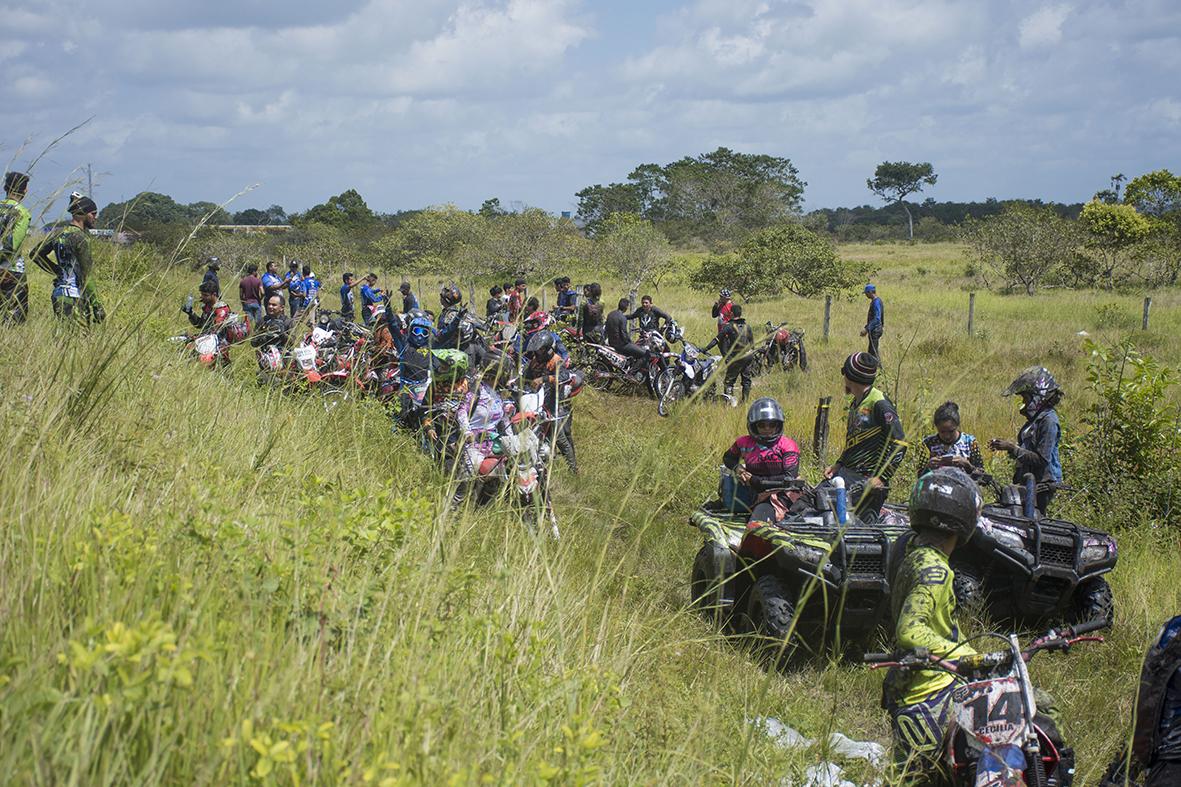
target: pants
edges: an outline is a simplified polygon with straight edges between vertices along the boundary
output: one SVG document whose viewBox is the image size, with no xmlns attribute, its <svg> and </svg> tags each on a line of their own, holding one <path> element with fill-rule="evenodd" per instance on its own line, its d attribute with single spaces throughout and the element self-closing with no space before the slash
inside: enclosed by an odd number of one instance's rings
<svg viewBox="0 0 1181 787">
<path fill-rule="evenodd" d="M 881 359 L 879 347 L 879 343 L 882 335 L 882 330 L 868 331 L 868 353 L 876 358 L 880 361 Z"/>
<path fill-rule="evenodd" d="M 571 472 L 578 474 L 578 469 L 572 431 L 572 413 L 567 412 L 558 423 L 554 424 L 555 432 L 555 441 L 557 449 L 563 456 Z"/>
<path fill-rule="evenodd" d="M 1037 492 L 1035 496 L 1035 505 L 1037 510 L 1042 517 L 1046 516 L 1048 507 L 1055 495 L 1056 490 L 1052 489 L 1048 489 L 1040 492 Z"/>
<path fill-rule="evenodd" d="M 91 285 L 87 284 L 83 290 L 80 297 L 73 297 L 55 292 L 51 299 L 54 315 L 62 319 L 72 319 L 85 324 L 95 324 L 102 323 L 105 319 L 105 311 L 98 299 L 97 294 Z"/>
<path fill-rule="evenodd" d="M 243 304 L 243 310 L 247 316 L 252 329 L 259 324 L 260 324 L 263 318 L 263 309 L 260 303 L 254 302 L 255 303 Z"/>
<path fill-rule="evenodd" d="M 741 376 L 741 384 L 742 400 L 746 401 L 749 397 L 753 382 L 753 372 L 749 359 L 734 360 L 726 366 L 724 385 L 724 390 L 727 395 L 733 395 L 735 381 Z"/>
<path fill-rule="evenodd" d="M 21 323 L 25 322 L 28 314 L 29 292 L 26 274 L 13 272 L 0 272 L 0 319 Z"/>
<path fill-rule="evenodd" d="M 300 296 L 292 295 L 289 300 L 289 304 L 290 316 L 293 317 L 304 307 L 304 299 Z"/>
<path fill-rule="evenodd" d="M 649 352 L 635 343 L 629 342 L 630 343 L 616 349 L 616 351 L 628 357 L 646 361 L 649 356 Z"/>
</svg>

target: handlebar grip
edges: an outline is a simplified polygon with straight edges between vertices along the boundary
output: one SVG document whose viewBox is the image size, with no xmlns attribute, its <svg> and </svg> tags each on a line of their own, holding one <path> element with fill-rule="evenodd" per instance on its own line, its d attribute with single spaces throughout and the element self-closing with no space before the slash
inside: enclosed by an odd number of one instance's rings
<svg viewBox="0 0 1181 787">
<path fill-rule="evenodd" d="M 1109 628 L 1111 624 L 1105 617 L 1085 622 L 1069 627 L 1074 636 L 1080 636 L 1091 632 Z"/>
<path fill-rule="evenodd" d="M 862 656 L 862 663 L 882 663 L 896 660 L 895 655 L 884 653 L 867 653 Z"/>
</svg>

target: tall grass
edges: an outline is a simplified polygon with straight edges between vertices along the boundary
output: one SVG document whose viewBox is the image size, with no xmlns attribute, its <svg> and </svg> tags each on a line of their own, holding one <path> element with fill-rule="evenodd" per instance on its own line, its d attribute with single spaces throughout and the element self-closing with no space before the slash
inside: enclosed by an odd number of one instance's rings
<svg viewBox="0 0 1181 787">
<path fill-rule="evenodd" d="M 9 450 L 0 474 L 0 770 L 16 782 L 48 784 L 165 783 L 702 783 L 766 784 L 800 772 L 823 752 L 785 752 L 749 727 L 747 719 L 775 715 L 815 739 L 832 730 L 885 741 L 889 731 L 876 700 L 880 678 L 853 664 L 811 662 L 787 672 L 772 671 L 686 610 L 689 564 L 699 539 L 684 517 L 713 490 L 720 453 L 744 429 L 742 411 L 700 406 L 657 420 L 653 402 L 587 394 L 578 404 L 575 427 L 584 471 L 579 478 L 555 471 L 562 542 L 533 539 L 509 510 L 447 510 L 441 479 L 369 402 L 324 414 L 313 399 L 278 396 L 254 387 L 249 352 L 226 374 L 204 372 L 161 340 L 184 323 L 175 306 L 191 283 L 169 272 L 135 295 L 104 282 L 112 318 L 89 332 L 53 324 L 43 277 L 34 279 L 34 319 L 0 343 L 0 436 Z M 1019 416 L 997 393 L 1025 364 L 1044 360 L 1074 395 L 1085 365 L 1074 332 L 1114 336 L 1123 329 L 1088 325 L 1090 313 L 1112 295 L 1050 293 L 1032 298 L 979 297 L 976 318 L 986 337 L 960 336 L 966 302 L 954 249 L 871 248 L 864 253 L 889 254 L 876 281 L 887 302 L 886 380 L 914 437 L 943 398 L 958 398 L 968 428 L 982 438 L 1015 434 Z M 1116 628 L 1107 645 L 1035 664 L 1035 676 L 1064 706 L 1067 734 L 1080 751 L 1081 783 L 1092 783 L 1124 732 L 1143 645 L 1178 604 L 1179 543 L 1172 532 L 1120 530 Z M 862 301 L 835 304 L 832 342 L 819 343 L 820 303 L 783 300 L 750 307 L 751 321 L 786 318 L 807 328 L 813 372 L 763 378 L 755 386 L 786 403 L 790 434 L 808 436 L 817 396 L 840 394 L 839 361 L 859 343 Z M 712 335 L 707 297 L 675 287 L 656 294 L 698 340 Z M 1158 324 L 1146 344 L 1166 361 L 1177 362 L 1172 293 L 1156 296 Z M 1087 524 L 1119 528 L 1097 511 L 1078 511 Z M 834 453 L 843 429 L 833 422 Z"/>
</svg>

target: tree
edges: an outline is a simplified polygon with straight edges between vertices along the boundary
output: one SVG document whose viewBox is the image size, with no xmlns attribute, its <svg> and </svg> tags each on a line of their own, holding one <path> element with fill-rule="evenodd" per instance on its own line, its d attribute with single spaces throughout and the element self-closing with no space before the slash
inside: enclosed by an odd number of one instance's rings
<svg viewBox="0 0 1181 787">
<path fill-rule="evenodd" d="M 582 256 L 585 240 L 571 220 L 555 217 L 538 208 L 527 208 L 521 211 L 504 215 L 492 220 L 478 218 L 482 223 L 482 230 L 473 243 L 462 249 L 459 256 L 463 271 L 468 275 L 511 276 L 546 276 L 555 272 L 558 267 Z"/>
<path fill-rule="evenodd" d="M 1027 295 L 1033 295 L 1044 281 L 1056 271 L 1068 265 L 1080 242 L 1075 226 L 1050 209 L 1015 202 L 1006 205 L 1000 214 L 980 220 L 968 219 L 960 235 L 969 246 L 969 255 L 977 264 L 986 287 L 995 278 L 1000 280 L 1005 288 L 1022 288 Z"/>
<path fill-rule="evenodd" d="M 369 229 L 378 223 L 376 217 L 359 193 L 352 188 L 340 194 L 332 197 L 324 203 L 312 207 L 298 219 L 301 224 L 320 223 L 340 229 L 353 230 Z"/>
<path fill-rule="evenodd" d="M 505 214 L 506 212 L 502 207 L 498 197 L 492 197 L 483 202 L 479 210 L 479 215 L 485 218 L 494 218 Z"/>
<path fill-rule="evenodd" d="M 232 223 L 236 225 L 261 226 L 269 223 L 267 212 L 253 208 L 249 208 L 234 214 L 232 218 Z"/>
<path fill-rule="evenodd" d="M 873 193 L 889 203 L 901 205 L 907 214 L 909 239 L 913 242 L 913 217 L 909 208 L 904 201 L 909 194 L 921 192 L 924 185 L 935 185 L 937 177 L 930 163 L 890 162 L 880 163 L 875 170 L 873 178 L 867 180 L 867 186 Z"/>
<path fill-rule="evenodd" d="M 691 277 L 691 284 L 697 288 L 711 290 L 725 287 L 734 290 L 745 300 L 773 297 L 785 290 L 802 297 L 851 292 L 870 272 L 867 264 L 841 260 L 831 243 L 797 223 L 787 223 L 765 229 L 749 237 L 735 254 L 709 256 Z"/>
<path fill-rule="evenodd" d="M 644 210 L 641 187 L 634 183 L 615 183 L 605 186 L 596 184 L 583 189 L 576 194 L 579 201 L 576 215 L 590 237 L 594 237 L 598 233 L 600 226 L 613 214 L 628 214 L 641 215 Z"/>
<path fill-rule="evenodd" d="M 1100 265 L 1100 274 L 1106 287 L 1111 288 L 1117 281 L 1117 268 L 1130 259 L 1128 252 L 1151 235 L 1154 226 L 1147 218 L 1138 213 L 1134 206 L 1126 204 L 1110 204 L 1095 200 L 1084 206 L 1078 221 L 1086 232 L 1085 245 L 1096 254 Z"/>
<path fill-rule="evenodd" d="M 650 222 L 632 213 L 614 213 L 603 222 L 595 240 L 595 256 L 606 271 L 614 274 L 635 290 L 646 280 L 658 288 L 660 279 L 670 268 L 673 263 L 672 249 L 667 238 Z"/>
<path fill-rule="evenodd" d="M 374 255 L 388 268 L 405 273 L 447 270 L 455 267 L 463 251 L 477 244 L 485 229 L 486 219 L 461 210 L 452 204 L 417 212 L 404 219 L 395 231 L 379 238 L 373 245 Z"/>
</svg>

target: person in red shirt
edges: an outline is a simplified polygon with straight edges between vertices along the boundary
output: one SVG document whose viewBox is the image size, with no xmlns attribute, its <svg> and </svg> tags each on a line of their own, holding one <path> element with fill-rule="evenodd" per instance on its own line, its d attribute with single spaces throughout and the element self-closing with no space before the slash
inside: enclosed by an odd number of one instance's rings
<svg viewBox="0 0 1181 787">
<path fill-rule="evenodd" d="M 525 279 L 517 279 L 508 301 L 508 316 L 510 321 L 515 321 L 519 315 L 523 312 L 527 296 L 527 289 Z"/>
<path fill-rule="evenodd" d="M 258 274 L 258 264 L 249 264 L 246 269 L 246 275 L 239 282 L 239 294 L 243 311 L 247 316 L 252 327 L 262 322 L 263 314 L 262 304 L 263 286 Z"/>
<path fill-rule="evenodd" d="M 712 305 L 711 314 L 717 321 L 717 328 L 719 333 L 726 324 L 730 321 L 733 304 L 731 296 L 731 291 L 728 289 L 721 289 L 718 300 Z"/>
</svg>

